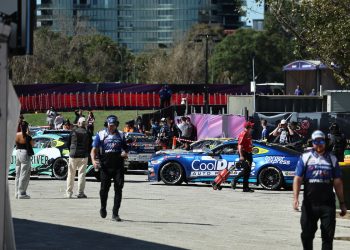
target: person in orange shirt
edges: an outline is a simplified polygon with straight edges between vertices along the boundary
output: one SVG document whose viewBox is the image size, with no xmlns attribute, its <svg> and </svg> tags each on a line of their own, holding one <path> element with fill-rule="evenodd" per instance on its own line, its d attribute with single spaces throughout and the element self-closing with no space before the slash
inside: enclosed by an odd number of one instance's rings
<svg viewBox="0 0 350 250">
<path fill-rule="evenodd" d="M 234 190 L 235 188 L 239 178 L 243 177 L 243 192 L 254 192 L 254 190 L 250 189 L 249 186 L 249 178 L 251 170 L 251 166 L 253 161 L 252 152 L 253 147 L 252 142 L 251 130 L 254 125 L 254 123 L 247 121 L 244 125 L 244 130 L 239 134 L 238 141 L 238 149 L 240 158 L 239 159 L 241 163 L 242 161 L 242 170 L 232 181 L 231 185 Z"/>
</svg>

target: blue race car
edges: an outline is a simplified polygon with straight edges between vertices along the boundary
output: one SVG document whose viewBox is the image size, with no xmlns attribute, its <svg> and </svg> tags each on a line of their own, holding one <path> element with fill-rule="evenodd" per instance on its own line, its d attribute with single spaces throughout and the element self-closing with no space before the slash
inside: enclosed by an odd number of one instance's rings
<svg viewBox="0 0 350 250">
<path fill-rule="evenodd" d="M 148 180 L 155 182 L 162 180 L 165 184 L 172 185 L 177 185 L 183 182 L 200 182 L 211 183 L 220 171 L 235 164 L 239 159 L 237 144 L 237 140 L 227 140 L 213 149 L 202 152 L 197 152 L 191 151 L 185 152 L 167 151 L 153 155 L 152 159 L 148 163 Z M 289 188 L 292 186 L 295 167 L 300 156 L 300 153 L 291 149 L 279 145 L 267 144 L 253 141 L 253 160 L 252 169 L 249 181 L 251 183 L 260 184 L 263 188 L 273 190 L 279 189 L 282 187 Z M 230 182 L 241 170 L 236 168 L 230 175 L 227 182 Z"/>
</svg>

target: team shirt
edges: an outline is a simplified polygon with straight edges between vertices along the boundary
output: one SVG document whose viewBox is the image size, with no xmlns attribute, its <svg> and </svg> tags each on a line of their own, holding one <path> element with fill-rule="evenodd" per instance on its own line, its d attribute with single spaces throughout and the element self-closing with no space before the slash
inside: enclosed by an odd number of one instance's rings
<svg viewBox="0 0 350 250">
<path fill-rule="evenodd" d="M 341 177 L 341 170 L 337 161 L 336 157 L 332 154 L 327 152 L 323 155 L 319 155 L 316 151 L 313 150 L 303 154 L 300 158 L 297 164 L 296 168 L 295 175 L 304 178 L 304 199 L 319 204 L 334 204 L 335 196 L 333 190 L 333 179 Z"/>
<path fill-rule="evenodd" d="M 238 145 L 241 145 L 244 152 L 251 153 L 253 148 L 252 142 L 252 138 L 250 133 L 248 131 L 244 130 L 239 134 L 238 141 Z"/>
<path fill-rule="evenodd" d="M 92 144 L 92 147 L 100 149 L 100 153 L 104 154 L 105 153 L 121 153 L 122 151 L 127 149 L 126 141 L 123 132 L 119 131 L 118 132 L 114 134 L 110 134 L 107 128 L 98 132 Z"/>
</svg>

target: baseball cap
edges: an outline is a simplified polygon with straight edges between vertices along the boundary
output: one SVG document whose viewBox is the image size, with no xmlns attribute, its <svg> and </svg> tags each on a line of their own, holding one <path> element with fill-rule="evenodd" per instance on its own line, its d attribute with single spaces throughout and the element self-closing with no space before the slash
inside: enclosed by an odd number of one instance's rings
<svg viewBox="0 0 350 250">
<path fill-rule="evenodd" d="M 112 116 L 107 117 L 107 124 L 110 125 L 117 125 L 118 121 L 118 118 L 116 116 L 112 115 Z"/>
<path fill-rule="evenodd" d="M 78 120 L 78 124 L 82 124 L 83 122 L 87 122 L 86 121 L 85 117 L 80 117 Z"/>
<path fill-rule="evenodd" d="M 246 121 L 244 124 L 245 129 L 246 128 L 248 127 L 252 128 L 254 125 L 255 124 L 249 121 Z"/>
<path fill-rule="evenodd" d="M 286 124 L 288 122 L 284 119 L 282 119 L 280 123 L 282 124 Z"/>
<path fill-rule="evenodd" d="M 165 122 L 166 120 L 167 119 L 163 117 L 162 119 L 161 117 L 161 122 Z"/>
<path fill-rule="evenodd" d="M 317 130 L 313 132 L 311 137 L 313 141 L 314 140 L 319 138 L 324 139 L 325 139 L 325 135 L 322 131 L 318 130 Z"/>
</svg>

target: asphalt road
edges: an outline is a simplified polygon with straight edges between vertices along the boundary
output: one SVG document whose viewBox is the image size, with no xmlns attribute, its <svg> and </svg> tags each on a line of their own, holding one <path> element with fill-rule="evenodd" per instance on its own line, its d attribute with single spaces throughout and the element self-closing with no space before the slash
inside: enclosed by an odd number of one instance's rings
<svg viewBox="0 0 350 250">
<path fill-rule="evenodd" d="M 164 249 L 253 249 L 301 249 L 299 220 L 301 214 L 292 210 L 292 191 L 268 191 L 256 188 L 254 193 L 243 193 L 241 188 L 234 191 L 227 187 L 220 191 L 213 191 L 209 185 L 193 185 L 167 186 L 160 183 L 154 184 L 147 183 L 145 175 L 127 175 L 123 194 L 124 196 L 120 213 L 123 222 L 115 222 L 111 220 L 112 201 L 114 194 L 111 190 L 108 202 L 108 214 L 106 220 L 99 217 L 99 183 L 90 178 L 86 185 L 86 193 L 89 199 L 64 199 L 65 188 L 66 182 L 42 178 L 30 180 L 28 191 L 32 198 L 28 200 L 14 200 L 14 180 L 9 180 L 11 195 L 11 204 L 15 230 L 17 249 Z M 336 237 L 348 240 L 334 240 L 334 250 L 350 249 L 350 219 L 337 218 Z M 314 242 L 315 249 L 321 249 L 320 231 L 318 230 Z"/>
</svg>

